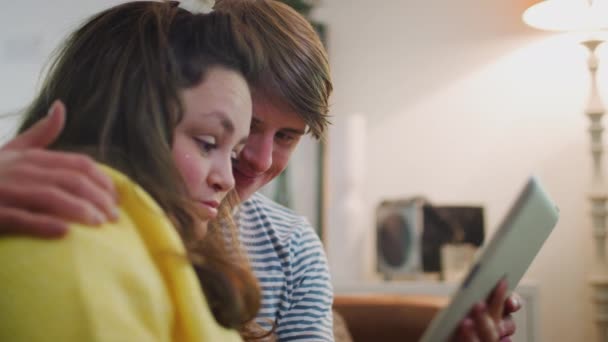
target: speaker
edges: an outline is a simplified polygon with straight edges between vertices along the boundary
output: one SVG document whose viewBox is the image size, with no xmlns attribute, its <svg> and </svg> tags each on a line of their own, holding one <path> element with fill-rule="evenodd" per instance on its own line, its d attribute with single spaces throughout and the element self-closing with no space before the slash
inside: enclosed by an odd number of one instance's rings
<svg viewBox="0 0 608 342">
<path fill-rule="evenodd" d="M 413 277 L 422 273 L 441 272 L 441 248 L 447 244 L 469 244 L 476 248 L 482 245 L 484 238 L 484 216 L 483 207 L 479 206 L 453 205 L 433 205 L 422 197 L 414 197 L 406 199 L 384 201 L 379 204 L 376 211 L 376 243 L 377 271 L 388 279 L 392 278 Z"/>
<path fill-rule="evenodd" d="M 410 199 L 391 201 L 384 201 L 377 207 L 376 216 L 376 238 L 377 270 L 387 278 L 403 276 L 407 276 L 419 274 L 422 270 L 421 254 L 422 224 L 422 207 L 425 201 L 421 198 L 412 198 Z"/>
</svg>

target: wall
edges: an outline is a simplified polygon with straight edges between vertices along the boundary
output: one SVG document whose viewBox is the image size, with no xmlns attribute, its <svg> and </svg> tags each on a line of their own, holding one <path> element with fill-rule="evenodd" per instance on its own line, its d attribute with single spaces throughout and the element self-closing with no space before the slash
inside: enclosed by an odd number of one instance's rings
<svg viewBox="0 0 608 342">
<path fill-rule="evenodd" d="M 587 84 L 584 50 L 568 40 L 551 38 L 524 27 L 518 19 L 528 1 L 442 0 L 385 0 L 381 2 L 358 0 L 324 0 L 316 15 L 329 25 L 329 47 L 335 83 L 332 110 L 336 122 L 330 140 L 330 239 L 327 245 L 335 273 L 348 266 L 344 279 L 370 279 L 373 262 L 373 209 L 381 198 L 425 194 L 435 201 L 485 203 L 490 234 L 529 173 L 538 174 L 561 207 L 562 216 L 558 227 L 532 266 L 526 278 L 538 281 L 541 287 L 543 341 L 575 341 L 590 340 L 582 317 L 588 312 L 581 298 L 585 298 L 585 255 L 589 250 L 589 226 L 585 194 L 590 172 L 585 117 L 581 114 L 586 96 Z M 0 113 L 17 110 L 30 100 L 44 61 L 63 35 L 86 15 L 121 1 L 115 0 L 78 1 L 60 0 L 49 3 L 37 0 L 21 0 L 11 3 L 11 10 L 0 11 Z M 341 140 L 346 139 L 342 124 L 354 113 L 363 113 L 368 124 L 363 154 L 367 156 L 366 179 L 360 190 L 365 200 L 360 224 L 346 227 L 337 210 L 343 189 L 344 156 L 349 154 Z M 0 139 L 14 128 L 14 119 L 1 119 Z M 348 265 L 334 263 L 341 254 L 356 251 Z"/>
<path fill-rule="evenodd" d="M 41 73 L 53 51 L 62 39 L 83 20 L 88 16 L 100 10 L 121 2 L 117 0 L 89 0 L 85 1 L 59 0 L 51 2 L 36 0 L 22 0 L 10 2 L 10 9 L 6 8 L 0 11 L 0 115 L 14 112 L 23 108 L 31 99 L 38 85 Z M 17 117 L 13 115 L 4 115 L 0 120 L 0 141 L 4 141 L 13 134 Z"/>
<path fill-rule="evenodd" d="M 529 174 L 538 175 L 561 208 L 560 223 L 526 275 L 526 279 L 539 282 L 541 299 L 542 335 L 544 341 L 589 341 L 590 327 L 584 320 L 586 313 L 585 258 L 590 252 L 590 223 L 586 215 L 589 209 L 585 196 L 590 179 L 590 156 L 588 152 L 587 120 L 583 113 L 588 87 L 585 50 L 568 37 L 554 37 L 525 27 L 519 18 L 529 1 L 439 0 L 382 1 L 382 5 L 363 0 L 325 0 L 315 15 L 329 23 L 329 47 L 336 89 L 332 101 L 332 111 L 336 122 L 343 123 L 356 113 L 364 113 L 368 124 L 366 135 L 366 180 L 361 188 L 364 204 L 361 224 L 351 222 L 341 213 L 345 191 L 343 166 L 351 153 L 344 143 L 348 138 L 341 126 L 335 124 L 330 140 L 331 201 L 327 247 L 336 284 L 373 278 L 374 209 L 381 199 L 423 194 L 436 202 L 485 204 L 488 233 L 492 233 Z M 601 70 L 600 79 L 606 79 L 606 72 Z"/>
</svg>

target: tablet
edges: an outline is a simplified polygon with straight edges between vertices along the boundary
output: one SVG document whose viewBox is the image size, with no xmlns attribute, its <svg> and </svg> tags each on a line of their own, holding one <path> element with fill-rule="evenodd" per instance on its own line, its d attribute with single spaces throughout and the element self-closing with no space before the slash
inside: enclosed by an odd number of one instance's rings
<svg viewBox="0 0 608 342">
<path fill-rule="evenodd" d="M 421 342 L 430 342 L 447 341 L 475 303 L 486 299 L 501 278 L 506 278 L 510 292 L 515 288 L 536 255 L 558 221 L 559 210 L 541 186 L 537 178 L 531 177 L 490 241 L 478 257 L 448 305 L 436 315 L 422 337 Z"/>
</svg>

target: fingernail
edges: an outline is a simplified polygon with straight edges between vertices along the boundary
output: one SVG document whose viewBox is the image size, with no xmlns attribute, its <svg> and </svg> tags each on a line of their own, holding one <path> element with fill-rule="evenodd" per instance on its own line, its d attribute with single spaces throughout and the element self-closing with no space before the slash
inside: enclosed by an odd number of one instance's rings
<svg viewBox="0 0 608 342">
<path fill-rule="evenodd" d="M 53 101 L 50 106 L 48 110 L 47 115 L 45 118 L 45 119 L 50 117 L 53 112 L 56 102 L 57 101 Z"/>
<path fill-rule="evenodd" d="M 108 220 L 106 216 L 99 212 L 96 212 L 93 216 L 93 224 L 96 225 L 100 225 Z"/>
<path fill-rule="evenodd" d="M 114 207 L 111 210 L 111 217 L 112 221 L 114 221 L 118 220 L 119 216 L 119 212 L 118 208 Z"/>
<path fill-rule="evenodd" d="M 499 336 L 503 337 L 505 335 L 506 329 L 504 326 L 504 324 L 501 320 L 501 322 L 499 322 L 497 326 L 498 330 Z"/>
<path fill-rule="evenodd" d="M 519 307 L 520 304 L 518 299 L 516 297 L 512 296 L 511 298 L 513 307 Z"/>
<path fill-rule="evenodd" d="M 50 235 L 53 236 L 59 237 L 65 235 L 68 231 L 68 225 L 64 223 L 59 223 L 55 225 L 52 225 L 49 230 Z"/>
<path fill-rule="evenodd" d="M 118 202 L 119 199 L 119 195 L 117 190 L 116 189 L 112 183 L 111 194 L 112 196 L 115 201 Z"/>
</svg>

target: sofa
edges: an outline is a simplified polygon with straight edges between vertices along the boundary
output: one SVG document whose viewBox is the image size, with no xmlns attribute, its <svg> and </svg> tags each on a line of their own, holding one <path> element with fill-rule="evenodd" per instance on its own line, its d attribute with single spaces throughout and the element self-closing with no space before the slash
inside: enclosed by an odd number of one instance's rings
<svg viewBox="0 0 608 342">
<path fill-rule="evenodd" d="M 447 297 L 431 296 L 380 294 L 357 294 L 355 295 L 336 295 L 334 299 L 334 333 L 336 342 L 353 342 L 380 341 L 384 342 L 399 341 L 418 341 L 434 315 L 449 302 Z"/>
</svg>

